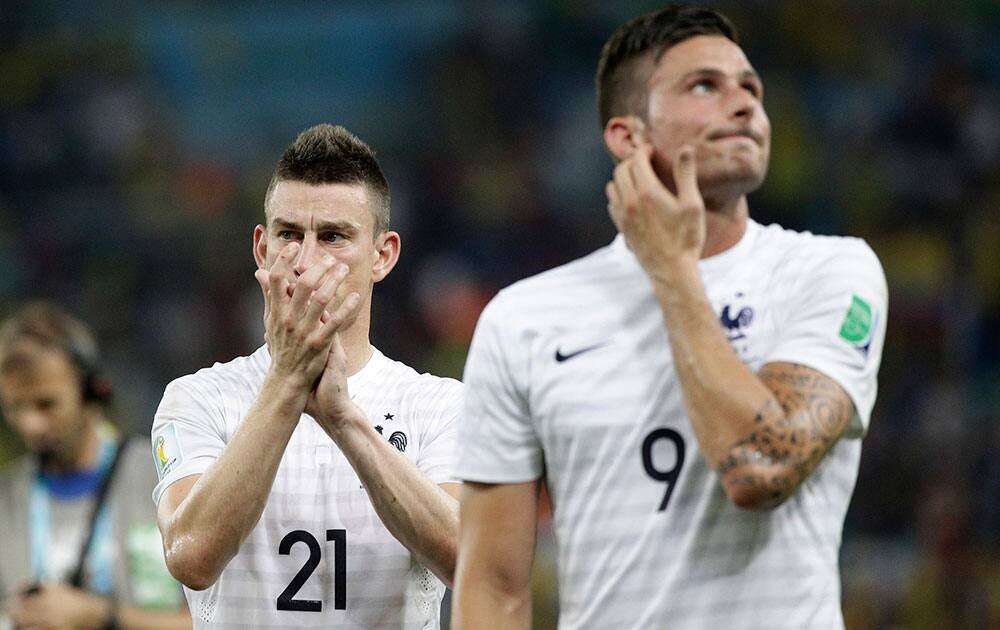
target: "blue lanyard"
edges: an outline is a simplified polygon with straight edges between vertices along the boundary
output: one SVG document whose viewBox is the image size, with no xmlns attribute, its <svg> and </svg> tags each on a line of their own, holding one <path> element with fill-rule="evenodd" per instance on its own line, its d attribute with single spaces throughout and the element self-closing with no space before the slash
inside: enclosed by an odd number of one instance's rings
<svg viewBox="0 0 1000 630">
<path fill-rule="evenodd" d="M 48 550 L 51 543 L 51 497 L 39 473 L 35 478 L 29 504 L 30 543 L 32 572 L 35 580 L 40 582 L 48 580 Z M 98 513 L 94 526 L 94 541 L 91 547 L 86 561 L 89 587 L 94 592 L 102 594 L 110 594 L 112 590 L 112 555 L 110 529 L 110 520 L 108 516 L 107 501 L 105 501 Z M 101 479 L 106 474 L 115 456 L 115 441 L 102 435 L 99 447 L 99 467 Z"/>
</svg>

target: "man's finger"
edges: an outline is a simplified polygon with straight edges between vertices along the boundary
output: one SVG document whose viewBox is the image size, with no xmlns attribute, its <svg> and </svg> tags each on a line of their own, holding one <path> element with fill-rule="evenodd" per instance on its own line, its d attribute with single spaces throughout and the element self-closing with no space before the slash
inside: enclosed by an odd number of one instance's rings
<svg viewBox="0 0 1000 630">
<path fill-rule="evenodd" d="M 270 294 L 275 303 L 283 303 L 288 301 L 288 291 L 289 279 L 294 261 L 300 250 L 300 244 L 292 242 L 284 247 L 269 270 Z"/>
<path fill-rule="evenodd" d="M 328 270 L 323 277 L 319 286 L 313 293 L 306 316 L 307 321 L 312 322 L 319 320 L 324 325 L 329 320 L 327 309 L 334 299 L 338 291 L 349 272 L 349 267 L 345 264 L 339 264 Z"/>
<path fill-rule="evenodd" d="M 340 304 L 336 310 L 331 314 L 328 320 L 322 325 L 320 335 L 325 338 L 332 335 L 346 325 L 355 319 L 359 313 L 362 300 L 359 292 L 351 292 Z"/>
<path fill-rule="evenodd" d="M 631 118 L 633 123 L 631 132 L 633 140 L 633 143 L 637 148 L 648 143 L 648 139 L 646 133 L 646 127 L 644 121 L 637 116 L 632 115 Z"/>
<path fill-rule="evenodd" d="M 621 202 L 619 194 L 613 181 L 609 181 L 605 187 L 605 191 L 608 201 L 609 212 L 614 207 L 619 206 Z"/>
<path fill-rule="evenodd" d="M 620 206 L 622 212 L 626 212 L 628 208 L 635 207 L 638 200 L 636 188 L 631 171 L 631 161 L 634 157 L 633 153 L 633 157 L 621 162 L 615 167 L 614 172 L 613 183 L 616 189 Z"/>
<path fill-rule="evenodd" d="M 678 199 L 683 203 L 696 203 L 700 206 L 703 202 L 698 188 L 696 166 L 693 147 L 685 144 L 678 152 L 674 161 L 673 174 L 678 193 Z"/>
<path fill-rule="evenodd" d="M 622 227 L 621 222 L 621 202 L 614 181 L 610 181 L 605 185 L 605 190 L 608 201 L 608 213 L 614 224 L 620 231 Z"/>
<path fill-rule="evenodd" d="M 664 196 L 673 200 L 673 196 L 657 175 L 652 165 L 652 157 L 654 150 L 652 146 L 647 144 L 640 147 L 633 156 L 631 165 L 632 175 L 638 190 L 652 192 L 658 197 Z"/>
<path fill-rule="evenodd" d="M 327 255 L 304 272 L 296 281 L 290 307 L 293 313 L 305 315 L 308 309 L 315 290 L 320 286 L 325 275 L 334 265 L 336 260 L 331 256 Z M 316 319 L 308 319 L 303 316 L 302 321 L 308 326 L 312 326 Z"/>
</svg>

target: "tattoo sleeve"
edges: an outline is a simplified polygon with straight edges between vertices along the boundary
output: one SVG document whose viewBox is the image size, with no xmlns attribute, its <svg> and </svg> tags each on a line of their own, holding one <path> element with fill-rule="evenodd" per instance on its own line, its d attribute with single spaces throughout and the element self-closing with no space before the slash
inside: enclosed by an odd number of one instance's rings
<svg viewBox="0 0 1000 630">
<path fill-rule="evenodd" d="M 752 433 L 732 446 L 727 457 L 716 468 L 724 484 L 732 487 L 745 486 L 765 496 L 764 507 L 780 504 L 810 475 L 844 432 L 854 412 L 853 402 L 836 382 L 814 369 L 791 363 L 773 363 L 764 366 L 757 375 L 773 394 L 773 399 L 767 399 L 754 417 Z"/>
</svg>

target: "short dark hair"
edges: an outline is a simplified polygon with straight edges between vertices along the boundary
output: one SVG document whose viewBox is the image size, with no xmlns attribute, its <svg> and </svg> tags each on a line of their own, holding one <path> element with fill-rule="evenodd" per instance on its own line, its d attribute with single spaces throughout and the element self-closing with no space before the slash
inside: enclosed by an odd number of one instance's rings
<svg viewBox="0 0 1000 630">
<path fill-rule="evenodd" d="M 720 35 L 738 44 L 736 29 L 726 17 L 715 10 L 689 5 L 672 5 L 633 19 L 621 26 L 603 46 L 595 78 L 599 112 L 602 128 L 612 117 L 630 114 L 645 116 L 648 73 L 638 71 L 637 65 L 647 52 L 651 52 L 654 66 L 669 48 L 687 39 L 700 35 Z"/>
<path fill-rule="evenodd" d="M 329 124 L 320 124 L 302 131 L 293 143 L 286 148 L 275 169 L 265 196 L 265 215 L 273 192 L 279 181 L 296 181 L 312 184 L 340 183 L 345 184 L 363 184 L 369 189 L 376 234 L 388 229 L 390 216 L 390 196 L 388 184 L 371 148 L 356 136 L 343 127 Z"/>
<path fill-rule="evenodd" d="M 80 376 L 84 400 L 108 403 L 112 394 L 110 382 L 100 373 L 98 345 L 94 336 L 85 324 L 54 304 L 43 301 L 28 302 L 0 324 L 0 374 L 6 375 L 34 369 L 37 359 L 36 354 L 38 348 L 64 353 Z"/>
</svg>

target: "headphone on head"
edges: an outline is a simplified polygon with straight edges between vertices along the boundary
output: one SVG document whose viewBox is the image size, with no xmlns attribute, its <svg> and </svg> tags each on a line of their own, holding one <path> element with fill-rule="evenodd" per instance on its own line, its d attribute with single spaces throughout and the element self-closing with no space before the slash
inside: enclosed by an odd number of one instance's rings
<svg viewBox="0 0 1000 630">
<path fill-rule="evenodd" d="M 4 346 L 11 346 L 21 340 L 30 340 L 41 347 L 62 351 L 78 371 L 82 396 L 85 402 L 109 403 L 113 395 L 112 381 L 100 369 L 98 346 L 93 336 L 84 324 L 53 304 L 45 302 L 34 302 L 25 306 L 3 324 L 0 340 Z"/>
<path fill-rule="evenodd" d="M 67 335 L 63 349 L 79 371 L 82 397 L 85 402 L 96 402 L 102 404 L 106 404 L 110 402 L 113 393 L 110 380 L 100 368 L 99 357 L 96 344 L 90 335 L 83 336 L 74 334 L 72 330 L 67 330 Z"/>
</svg>

